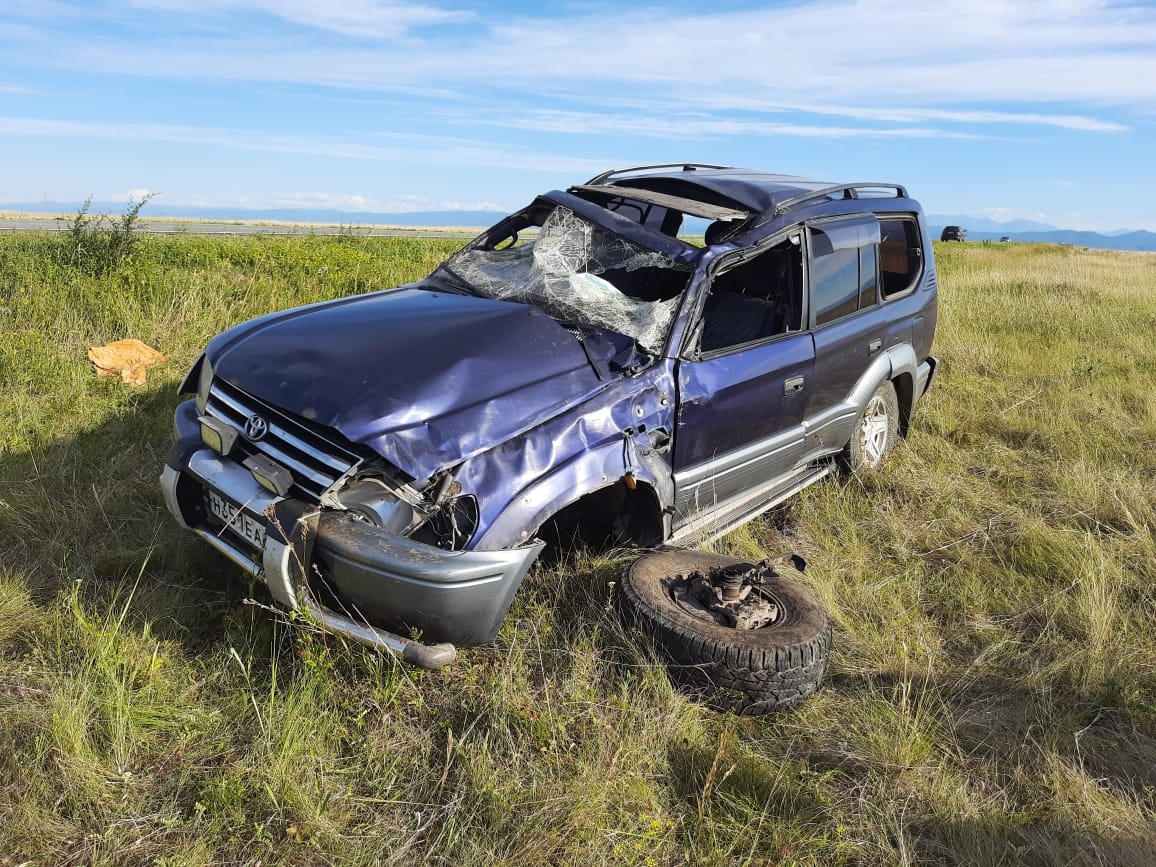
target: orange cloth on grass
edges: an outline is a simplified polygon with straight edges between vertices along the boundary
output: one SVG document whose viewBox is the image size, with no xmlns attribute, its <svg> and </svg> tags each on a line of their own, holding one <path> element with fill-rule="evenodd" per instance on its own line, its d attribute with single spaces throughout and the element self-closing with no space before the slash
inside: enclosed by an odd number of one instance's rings
<svg viewBox="0 0 1156 867">
<path fill-rule="evenodd" d="M 99 375 L 119 375 L 124 383 L 142 386 L 146 380 L 146 368 L 165 360 L 167 356 L 136 339 L 125 339 L 112 342 L 103 346 L 89 348 L 88 357 Z"/>
</svg>

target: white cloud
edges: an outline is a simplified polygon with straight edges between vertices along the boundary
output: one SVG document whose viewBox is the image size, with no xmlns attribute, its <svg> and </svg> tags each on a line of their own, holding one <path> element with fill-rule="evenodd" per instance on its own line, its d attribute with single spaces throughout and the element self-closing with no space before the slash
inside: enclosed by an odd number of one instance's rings
<svg viewBox="0 0 1156 867">
<path fill-rule="evenodd" d="M 158 198 L 163 194 L 144 188 L 134 188 L 126 191 L 109 193 L 96 197 L 98 200 L 112 202 L 119 201 L 136 203 L 147 198 Z"/>
<path fill-rule="evenodd" d="M 458 211 L 503 211 L 508 210 L 501 205 L 491 201 L 466 202 L 452 201 L 443 201 L 440 205 L 441 210 Z"/>
<path fill-rule="evenodd" d="M 716 116 L 670 114 L 665 116 L 656 116 L 532 110 L 524 112 L 497 115 L 480 113 L 470 117 L 471 123 L 483 123 L 519 129 L 562 133 L 599 135 L 603 134 L 638 135 L 661 138 L 706 139 L 748 135 L 836 138 L 864 137 L 899 138 L 979 138 L 973 134 L 917 127 L 875 128 L 839 126 L 823 126 L 792 123 L 728 119 Z"/>
<path fill-rule="evenodd" d="M 361 194 L 336 194 L 321 192 L 300 192 L 275 195 L 271 200 L 271 206 L 282 208 L 287 207 L 364 211 L 370 209 L 369 200 Z"/>
<path fill-rule="evenodd" d="M 36 20 L 41 20 L 74 14 L 76 10 L 68 4 L 67 0 L 8 0 L 4 5 L 3 14 L 8 17 Z M 4 32 L 1 27 L 0 32 Z"/>
<path fill-rule="evenodd" d="M 282 192 L 259 197 L 250 195 L 238 196 L 207 196 L 200 194 L 190 194 L 178 198 L 166 199 L 165 204 L 169 206 L 193 206 L 200 207 L 262 209 L 280 208 L 334 210 L 352 213 L 370 213 L 377 212 L 400 213 L 426 209 L 426 198 L 415 195 L 403 195 L 382 198 L 355 193 L 334 193 L 311 191 L 307 192 Z"/>
<path fill-rule="evenodd" d="M 1042 222 L 1047 222 L 1046 213 L 1020 207 L 988 207 L 980 210 L 979 214 L 998 222 L 1006 222 L 1017 219 L 1031 220 Z"/>
<path fill-rule="evenodd" d="M 391 0 L 247 0 L 131 0 L 131 6 L 200 15 L 257 12 L 295 24 L 355 37 L 389 38 L 401 35 L 411 28 L 465 21 L 474 17 L 470 12 L 444 10 L 434 6 Z"/>
<path fill-rule="evenodd" d="M 796 110 L 808 110 L 814 113 L 886 122 L 905 123 L 933 121 L 966 124 L 980 124 L 1040 125 L 1075 130 L 1099 132 L 1120 132 L 1128 129 L 1124 124 L 1081 115 L 1057 114 L 1053 115 L 1036 112 L 1011 112 L 991 110 L 950 110 L 926 108 L 882 108 L 812 105 L 807 107 L 796 106 Z"/>
<path fill-rule="evenodd" d="M 278 193 L 262 198 L 247 196 L 232 198 L 188 196 L 180 200 L 168 201 L 169 205 L 186 206 L 242 207 L 252 209 L 266 209 L 275 208 L 313 210 L 333 210 L 351 213 L 409 213 L 428 210 L 461 211 L 491 210 L 504 212 L 509 209 L 492 201 L 465 202 L 457 201 L 443 201 L 434 206 L 424 195 L 406 194 L 388 197 L 374 197 L 362 194 L 336 193 L 311 191 Z"/>
<path fill-rule="evenodd" d="M 485 44 L 485 56 L 468 52 L 450 60 L 485 74 L 487 70 L 535 69 L 535 80 L 625 80 L 659 89 L 666 87 L 675 101 L 749 98 L 800 104 L 800 99 L 829 103 L 847 95 L 863 99 L 866 107 L 1039 99 L 1066 103 L 1069 99 L 1152 100 L 1156 95 L 1156 9 L 1099 2 L 976 2 L 961 16 L 958 6 L 901 0 L 822 1 L 755 11 L 724 12 L 682 18 L 650 12 L 623 12 L 611 31 L 600 18 L 576 18 L 563 22 L 543 20 L 499 24 Z M 437 75 L 434 58 L 418 59 L 420 75 Z M 547 66 L 526 63 L 533 57 L 565 58 Z"/>
<path fill-rule="evenodd" d="M 64 121 L 51 119 L 0 117 L 0 135 L 49 137 L 55 139 L 96 139 L 169 142 L 248 151 L 400 163 L 404 165 L 458 165 L 578 174 L 597 172 L 614 160 L 521 150 L 467 139 L 432 136 L 397 136 L 395 144 L 367 144 L 362 142 L 278 134 L 245 129 L 130 123 Z"/>
<path fill-rule="evenodd" d="M 1129 129 L 1118 114 L 1156 109 L 1156 7 L 1117 0 L 972 0 L 963 15 L 957 5 L 910 0 L 817 0 L 689 15 L 657 7 L 619 9 L 610 28 L 605 10 L 591 12 L 589 6 L 543 6 L 532 16 L 514 12 L 488 18 L 447 5 L 387 0 L 121 0 L 138 9 L 229 21 L 230 27 L 175 30 L 172 37 L 137 38 L 132 28 L 42 32 L 38 38 L 13 40 L 11 49 L 25 54 L 28 63 L 122 75 L 285 83 L 422 95 L 422 112 L 436 105 L 470 105 L 482 113 L 488 103 L 555 104 L 587 110 L 538 116 L 545 130 L 563 131 L 569 120 L 608 115 L 606 130 L 630 132 L 613 119 L 614 107 L 643 106 L 637 134 L 686 138 L 749 134 L 837 138 L 853 135 L 929 137 L 989 135 L 993 126 L 1029 126 L 1112 134 Z M 299 26 L 301 32 L 231 25 L 235 17 L 255 14 Z M 808 123 L 805 115 L 848 118 L 873 125 L 866 131 L 847 124 Z M 723 112 L 759 115 L 753 118 L 718 120 Z M 699 112 L 706 117 L 683 125 L 674 119 Z M 786 112 L 794 114 L 788 123 L 765 117 Z M 335 36 L 320 42 L 318 29 Z M 365 38 L 391 41 L 367 46 Z M 447 27 L 467 20 L 471 27 Z"/>
</svg>

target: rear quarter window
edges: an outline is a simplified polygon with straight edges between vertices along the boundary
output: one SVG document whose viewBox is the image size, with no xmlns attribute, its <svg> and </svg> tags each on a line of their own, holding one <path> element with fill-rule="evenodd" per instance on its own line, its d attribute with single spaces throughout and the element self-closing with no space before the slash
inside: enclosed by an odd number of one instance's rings
<svg viewBox="0 0 1156 867">
<path fill-rule="evenodd" d="M 887 299 L 907 293 L 916 285 L 922 270 L 923 256 L 920 233 L 915 219 L 911 217 L 883 217 L 879 219 L 880 231 L 879 251 L 881 292 L 883 298 Z"/>
</svg>

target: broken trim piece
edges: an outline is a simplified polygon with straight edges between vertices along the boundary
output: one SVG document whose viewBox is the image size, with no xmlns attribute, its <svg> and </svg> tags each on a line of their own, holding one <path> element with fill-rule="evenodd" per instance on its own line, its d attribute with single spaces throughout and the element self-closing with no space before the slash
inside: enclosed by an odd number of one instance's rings
<svg viewBox="0 0 1156 867">
<path fill-rule="evenodd" d="M 685 198 L 633 187 L 619 186 L 591 185 L 574 185 L 568 190 L 594 194 L 612 199 L 623 198 L 663 207 L 697 217 L 715 220 L 743 220 L 752 215 L 753 211 L 725 207 Z"/>
<path fill-rule="evenodd" d="M 607 171 L 593 178 L 586 183 L 590 185 L 596 185 L 606 183 L 609 179 L 630 174 L 636 174 L 644 176 L 662 169 L 678 169 L 684 172 L 691 172 L 701 169 L 728 169 L 733 167 L 724 165 L 699 163 L 677 162 L 679 163 L 662 163 L 646 164 Z"/>
</svg>

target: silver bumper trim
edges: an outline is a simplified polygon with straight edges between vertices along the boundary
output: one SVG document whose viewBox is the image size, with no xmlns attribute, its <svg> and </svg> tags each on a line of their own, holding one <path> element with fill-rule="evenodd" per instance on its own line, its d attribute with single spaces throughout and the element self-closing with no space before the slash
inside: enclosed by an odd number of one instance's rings
<svg viewBox="0 0 1156 867">
<path fill-rule="evenodd" d="M 383 629 L 355 621 L 320 604 L 293 580 L 293 559 L 297 554 L 290 545 L 267 535 L 259 563 L 249 554 L 218 534 L 187 524 L 180 509 L 176 490 L 180 472 L 165 465 L 160 481 L 165 503 L 180 525 L 189 529 L 233 563 L 251 575 L 262 579 L 277 602 L 289 608 L 306 612 L 323 630 L 390 653 L 409 663 L 425 668 L 436 668 L 451 664 L 456 658 L 457 652 L 454 644 L 444 643 L 428 645 L 413 641 Z M 223 465 L 211 454 L 197 453 L 190 465 L 197 463 L 203 472 L 207 464 L 219 471 L 213 473 L 213 486 L 242 503 L 253 499 L 251 490 L 245 497 L 247 485 L 243 483 L 243 476 L 255 485 L 247 471 L 233 472 L 232 468 Z"/>
<path fill-rule="evenodd" d="M 235 564 L 250 574 L 263 579 L 275 600 L 289 608 L 307 613 L 323 630 L 390 653 L 407 662 L 431 669 L 447 665 L 455 661 L 457 653 L 455 645 L 448 643 L 428 645 L 413 641 L 383 629 L 355 621 L 318 603 L 306 592 L 298 592 L 289 576 L 289 558 L 294 556 L 289 546 L 270 539 L 266 542 L 262 567 L 247 558 L 243 552 L 216 535 L 193 527 L 195 533 Z"/>
<path fill-rule="evenodd" d="M 176 491 L 177 483 L 180 474 L 177 470 L 166 465 L 163 469 L 160 481 L 164 500 L 167 508 L 180 526 L 186 529 L 192 529 L 185 520 L 178 503 Z"/>
<path fill-rule="evenodd" d="M 917 368 L 918 381 L 917 381 L 915 394 L 917 399 L 926 393 L 930 388 L 938 366 L 938 359 L 932 356 L 919 364 Z"/>
</svg>

